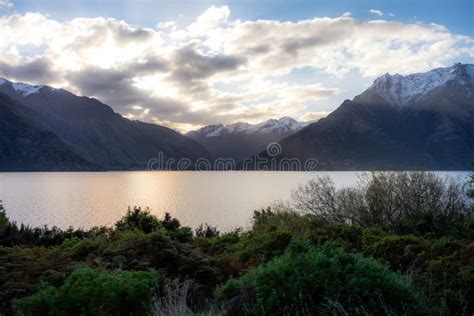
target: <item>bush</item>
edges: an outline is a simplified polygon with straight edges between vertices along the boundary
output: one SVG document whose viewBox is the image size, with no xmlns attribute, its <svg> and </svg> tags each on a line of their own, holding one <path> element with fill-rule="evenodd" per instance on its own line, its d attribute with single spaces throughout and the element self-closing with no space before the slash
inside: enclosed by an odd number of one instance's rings
<svg viewBox="0 0 474 316">
<path fill-rule="evenodd" d="M 415 264 L 419 254 L 427 248 L 427 242 L 422 238 L 410 235 L 404 236 L 396 236 L 390 235 L 383 237 L 369 245 L 365 244 L 365 254 L 375 257 L 389 264 L 392 269 L 396 271 L 407 271 Z"/>
<path fill-rule="evenodd" d="M 148 208 L 144 211 L 139 207 L 134 207 L 133 211 L 129 208 L 126 215 L 115 224 L 116 231 L 140 231 L 146 234 L 149 234 L 157 231 L 161 229 L 165 230 L 171 238 L 183 242 L 187 242 L 191 241 L 193 236 L 192 229 L 188 227 L 182 227 L 178 219 L 172 218 L 169 213 L 165 213 L 164 219 L 160 221 L 157 217 L 151 214 Z"/>
<path fill-rule="evenodd" d="M 474 172 L 472 172 L 470 178 L 471 179 L 468 182 L 467 196 L 473 199 L 474 199 Z M 472 165 L 474 168 L 474 163 Z"/>
<path fill-rule="evenodd" d="M 141 207 L 134 207 L 133 210 L 129 208 L 125 216 L 120 219 L 115 225 L 116 230 L 120 231 L 133 230 L 139 230 L 145 233 L 150 233 L 159 229 L 163 227 L 160 222 L 155 216 L 152 216 L 148 209 L 142 211 Z"/>
<path fill-rule="evenodd" d="M 231 279 L 218 289 L 220 299 L 227 301 L 231 313 L 235 313 L 280 315 L 285 314 L 314 314 L 326 307 L 328 301 L 338 301 L 349 314 L 364 310 L 372 314 L 386 314 L 388 310 L 396 313 L 425 314 L 423 299 L 414 289 L 408 280 L 401 277 L 373 259 L 365 258 L 358 254 L 352 254 L 328 244 L 320 248 L 313 247 L 301 242 L 294 242 L 284 255 L 276 258 L 269 262 L 251 270 L 239 279 Z"/>
<path fill-rule="evenodd" d="M 266 232 L 253 230 L 243 234 L 238 242 L 227 249 L 227 254 L 235 258 L 246 266 L 254 266 L 271 259 L 284 253 L 292 238 L 292 236 L 288 231 L 279 229 Z"/>
<path fill-rule="evenodd" d="M 302 216 L 302 214 L 293 210 L 290 205 L 282 203 L 277 203 L 270 207 L 258 211 L 254 211 L 253 219 L 252 230 L 258 230 L 258 231 L 279 229 L 288 231 L 293 235 L 303 238 L 312 228 L 321 224 L 321 223 L 311 216 L 305 215 Z"/>
<path fill-rule="evenodd" d="M 372 227 L 398 233 L 417 232 L 421 234 L 445 235 L 458 233 L 464 219 L 472 214 L 472 208 L 464 193 L 463 184 L 452 178 L 444 178 L 430 172 L 372 172 L 361 177 L 356 187 L 350 188 L 337 189 L 330 177 L 321 177 L 312 181 L 293 192 L 293 198 L 296 209 L 314 216 L 319 219 L 328 223 L 353 224 L 365 227 Z"/>
<path fill-rule="evenodd" d="M 5 228 L 6 230 L 8 223 L 9 225 L 9 220 L 7 216 L 1 200 L 0 201 L 0 237 L 4 234 Z"/>
<path fill-rule="evenodd" d="M 206 223 L 207 224 L 202 224 L 196 229 L 195 230 L 195 234 L 197 237 L 208 238 L 212 238 L 218 236 L 219 236 L 220 233 L 215 226 L 211 226 Z"/>
<path fill-rule="evenodd" d="M 44 314 L 55 315 L 151 315 L 152 300 L 155 292 L 157 277 L 155 272 L 139 272 L 117 271 L 113 273 L 102 272 L 89 268 L 80 268 L 73 272 L 60 287 L 54 287 L 50 285 L 45 285 L 33 295 L 14 301 L 14 309 L 18 314 L 25 315 Z"/>
</svg>

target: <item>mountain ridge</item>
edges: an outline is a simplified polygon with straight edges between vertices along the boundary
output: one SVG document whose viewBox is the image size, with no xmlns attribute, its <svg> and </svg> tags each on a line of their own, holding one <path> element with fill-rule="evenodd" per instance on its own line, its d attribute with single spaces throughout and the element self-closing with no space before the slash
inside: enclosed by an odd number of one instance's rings
<svg viewBox="0 0 474 316">
<path fill-rule="evenodd" d="M 387 74 L 377 78 L 372 86 L 350 100 L 346 100 L 334 111 L 326 117 L 287 137 L 279 142 L 282 148 L 281 155 L 274 158 L 280 161 L 284 158 L 297 158 L 301 164 L 308 158 L 318 159 L 317 170 L 384 170 L 417 169 L 448 170 L 467 170 L 474 159 L 474 82 L 471 70 L 473 66 L 469 64 L 456 64 L 441 70 L 449 73 L 454 69 L 457 74 L 430 89 L 420 97 L 418 93 L 413 94 L 414 98 L 404 103 L 397 102 L 400 100 L 388 98 L 380 93 L 377 86 L 380 82 L 389 82 Z M 273 158 L 263 151 L 256 156 L 264 158 Z M 390 92 L 393 85 L 386 85 L 384 92 Z M 457 80 L 461 74 L 464 80 Z M 413 74 L 411 79 L 421 74 Z"/>
<path fill-rule="evenodd" d="M 290 135 L 300 130 L 309 124 L 309 122 L 300 122 L 288 117 L 283 117 L 279 119 L 270 119 L 257 124 L 252 124 L 240 122 L 225 125 L 221 124 L 211 125 L 206 126 L 195 131 L 188 132 L 186 135 L 202 144 L 210 153 L 212 159 L 223 158 L 229 158 L 233 159 L 237 162 L 249 157 L 262 150 L 270 143 L 277 141 Z"/>
<path fill-rule="evenodd" d="M 112 108 L 96 99 L 82 96 L 77 96 L 64 89 L 57 89 L 46 86 L 37 86 L 19 83 L 14 83 L 3 79 L 0 83 L 0 92 L 7 95 L 32 111 L 27 113 L 28 119 L 34 121 L 46 129 L 56 134 L 86 160 L 110 170 L 147 169 L 149 160 L 157 157 L 161 153 L 165 160 L 187 158 L 193 161 L 209 155 L 206 149 L 198 143 L 169 128 L 139 121 L 131 121 L 114 112 Z"/>
<path fill-rule="evenodd" d="M 86 160 L 65 143 L 57 135 L 28 119 L 25 115 L 30 110 L 4 94 L 0 93 L 0 171 L 97 171 L 104 170 L 99 166 L 94 164 Z"/>
<path fill-rule="evenodd" d="M 230 134 L 245 133 L 250 134 L 258 132 L 270 133 L 276 131 L 281 132 L 279 133 L 295 132 L 312 123 L 314 121 L 306 122 L 300 122 L 290 117 L 282 117 L 278 119 L 269 119 L 259 123 L 253 124 L 242 122 L 237 122 L 225 125 L 221 124 L 208 125 L 196 130 L 191 131 L 186 133 L 186 135 L 193 136 L 199 135 L 206 137 L 213 137 L 220 136 L 224 134 Z"/>
</svg>

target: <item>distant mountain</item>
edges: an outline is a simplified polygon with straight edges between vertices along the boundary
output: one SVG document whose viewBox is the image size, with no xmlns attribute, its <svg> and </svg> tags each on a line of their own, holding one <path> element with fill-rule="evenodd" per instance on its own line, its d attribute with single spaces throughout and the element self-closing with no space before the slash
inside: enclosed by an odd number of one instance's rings
<svg viewBox="0 0 474 316">
<path fill-rule="evenodd" d="M 127 119 L 116 113 L 108 106 L 95 99 L 86 97 L 80 97 L 62 89 L 56 89 L 46 86 L 35 86 L 22 83 L 14 83 L 4 79 L 0 79 L 0 93 L 4 93 L 24 105 L 31 110 L 27 118 L 60 137 L 64 142 L 85 159 L 107 169 L 145 169 L 150 158 L 156 158 L 161 151 L 165 160 L 172 158 L 189 158 L 192 162 L 201 157 L 208 158 L 208 153 L 204 147 L 195 141 L 186 137 L 175 131 L 165 127 Z"/>
<path fill-rule="evenodd" d="M 434 69 L 425 73 L 419 73 L 406 76 L 387 74 L 376 79 L 372 86 L 352 100 L 347 100 L 328 116 L 281 141 L 282 153 L 278 158 L 295 158 L 302 161 L 312 157 L 319 161 L 318 169 L 327 170 L 421 169 L 444 170 L 467 170 L 474 158 L 474 64 L 456 64 L 450 67 Z M 260 157 L 268 157 L 267 153 L 261 152 Z"/>
<path fill-rule="evenodd" d="M 28 119 L 27 114 L 31 111 L 4 94 L 0 93 L 0 171 L 83 171 L 100 170 L 100 167 L 89 162 L 83 158 L 51 131 L 46 130 L 34 122 Z"/>
<path fill-rule="evenodd" d="M 251 124 L 239 122 L 226 125 L 210 125 L 194 131 L 189 132 L 185 135 L 204 145 L 213 159 L 220 158 L 231 158 L 240 161 L 264 149 L 269 143 L 277 141 L 298 131 L 308 124 L 300 122 L 288 117 L 283 117 L 277 120 L 275 119 L 270 119 L 264 122 L 257 124 Z"/>
</svg>

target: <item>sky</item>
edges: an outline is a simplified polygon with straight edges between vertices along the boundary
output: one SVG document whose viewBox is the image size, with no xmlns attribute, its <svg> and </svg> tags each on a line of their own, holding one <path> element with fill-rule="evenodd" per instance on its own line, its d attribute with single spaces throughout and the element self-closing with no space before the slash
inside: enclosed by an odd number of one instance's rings
<svg viewBox="0 0 474 316">
<path fill-rule="evenodd" d="M 119 1 L 0 0 L 0 75 L 10 80 L 63 88 L 79 95 L 94 97 L 109 105 L 126 117 L 167 126 L 183 132 L 211 124 L 226 124 L 240 121 L 255 123 L 268 119 L 289 116 L 302 121 L 314 120 L 327 115 L 346 99 L 351 99 L 369 86 L 375 78 L 388 72 L 404 74 L 427 71 L 436 67 L 449 66 L 456 62 L 474 63 L 474 0 L 430 1 L 392 1 L 388 0 L 328 1 L 268 1 L 153 1 L 149 0 Z"/>
</svg>

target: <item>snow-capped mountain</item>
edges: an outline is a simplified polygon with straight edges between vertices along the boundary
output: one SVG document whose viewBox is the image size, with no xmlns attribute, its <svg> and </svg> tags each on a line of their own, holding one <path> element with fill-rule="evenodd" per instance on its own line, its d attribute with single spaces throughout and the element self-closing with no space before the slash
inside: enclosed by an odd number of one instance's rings
<svg viewBox="0 0 474 316">
<path fill-rule="evenodd" d="M 377 78 L 374 82 L 362 95 L 358 96 L 355 100 L 360 101 L 365 101 L 374 100 L 376 95 L 388 103 L 400 106 L 404 106 L 411 103 L 417 102 L 428 97 L 438 89 L 448 84 L 451 84 L 468 88 L 473 86 L 474 78 L 474 65 L 470 64 L 462 64 L 458 63 L 452 66 L 443 68 L 438 68 L 422 73 L 416 73 L 405 76 L 398 74 L 393 75 L 387 74 Z M 469 89 L 466 90 L 471 98 Z"/>
<path fill-rule="evenodd" d="M 11 100 L 16 102 L 6 102 L 0 103 L 0 109 L 6 113 L 6 106 L 10 104 L 10 109 L 17 105 L 15 114 L 19 117 L 6 131 L 12 131 L 24 129 L 29 131 L 26 137 L 20 138 L 16 143 L 10 142 L 1 142 L 7 137 L 0 132 L 0 156 L 5 155 L 5 149 L 15 152 L 20 150 L 20 145 L 10 144 L 32 143 L 30 150 L 34 153 L 42 153 L 44 157 L 32 155 L 21 155 L 33 161 L 42 159 L 46 161 L 48 153 L 64 153 L 65 149 L 57 145 L 58 151 L 53 151 L 43 147 L 62 142 L 75 153 L 86 161 L 106 169 L 145 169 L 149 160 L 161 152 L 165 158 L 188 158 L 192 161 L 208 157 L 208 153 L 203 146 L 175 131 L 161 126 L 137 121 L 131 121 L 114 112 L 112 108 L 93 98 L 77 96 L 63 89 L 57 89 L 47 86 L 12 82 L 5 79 L 0 79 L 0 96 L 5 100 Z M 20 165 L 6 164 L 0 165 L 0 170 L 18 169 L 31 170 L 44 170 L 45 166 L 33 165 L 26 163 Z M 42 148 L 34 148 L 36 134 L 34 128 L 40 131 L 45 130 L 53 136 L 41 142 L 36 142 Z M 57 160 L 58 168 L 63 165 L 75 170 L 72 164 L 60 163 L 58 156 L 53 158 Z M 20 126 L 20 122 L 28 122 L 28 126 L 34 126 L 27 129 Z M 72 157 L 72 154 L 62 155 Z"/>
<path fill-rule="evenodd" d="M 456 64 L 450 67 L 439 68 L 423 73 L 417 73 L 405 76 L 397 75 L 385 75 L 376 79 L 373 85 L 352 100 L 346 100 L 334 111 L 326 117 L 279 142 L 282 147 L 282 153 L 276 159 L 291 158 L 299 159 L 303 163 L 308 158 L 318 159 L 318 168 L 322 170 L 393 170 L 397 169 L 456 170 L 469 170 L 474 159 L 474 64 Z M 258 155 L 265 157 L 265 151 Z"/>
<path fill-rule="evenodd" d="M 259 133 L 268 134 L 275 133 L 279 135 L 282 135 L 296 132 L 312 122 L 299 122 L 289 117 L 283 117 L 279 119 L 272 119 L 256 124 L 252 124 L 240 122 L 225 125 L 219 124 L 206 126 L 195 131 L 188 132 L 186 136 L 195 137 L 215 137 L 227 135 L 233 135 L 242 133 L 247 134 L 252 134 Z"/>
<path fill-rule="evenodd" d="M 272 119 L 256 124 L 252 124 L 240 122 L 224 125 L 220 124 L 206 126 L 195 131 L 188 132 L 186 136 L 194 139 L 204 145 L 214 159 L 221 158 L 231 158 L 239 161 L 252 155 L 265 148 L 269 143 L 278 141 L 300 130 L 304 127 L 313 122 L 299 122 L 289 117 L 283 117 L 279 119 Z"/>
<path fill-rule="evenodd" d="M 0 78 L 0 84 L 3 88 L 3 89 L 7 88 L 8 89 L 9 88 L 13 90 L 19 95 L 24 97 L 28 96 L 32 94 L 39 93 L 41 89 L 45 87 L 44 85 L 31 85 L 26 83 L 12 82 L 7 80 L 3 78 Z"/>
</svg>

